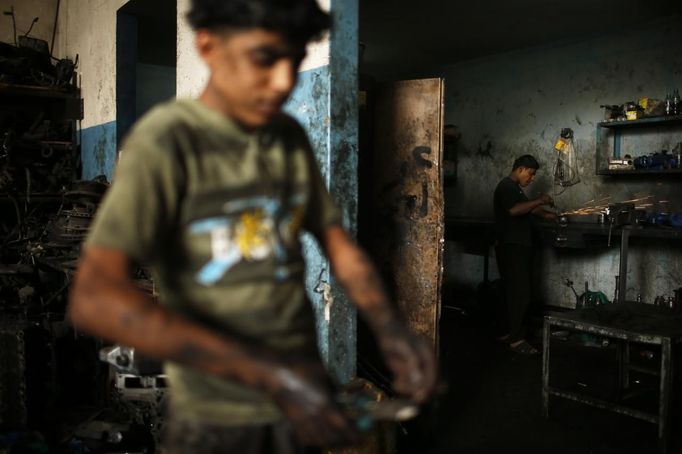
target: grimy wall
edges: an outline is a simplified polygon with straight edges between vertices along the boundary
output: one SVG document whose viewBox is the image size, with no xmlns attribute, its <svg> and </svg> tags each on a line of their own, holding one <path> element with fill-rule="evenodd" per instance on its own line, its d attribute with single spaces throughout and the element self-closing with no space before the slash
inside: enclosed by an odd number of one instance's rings
<svg viewBox="0 0 682 454">
<path fill-rule="evenodd" d="M 79 72 L 84 102 L 84 118 L 81 125 L 81 152 L 84 171 L 83 177 L 87 179 L 104 173 L 111 180 L 116 158 L 116 13 L 127 1 L 125 0 L 62 0 L 59 23 L 60 31 L 60 45 L 65 55 L 71 58 L 79 57 Z"/>
<path fill-rule="evenodd" d="M 446 192 L 446 213 L 451 216 L 492 217 L 492 193 L 498 181 L 509 173 L 514 158 L 525 153 L 535 154 L 542 166 L 537 181 L 526 191 L 530 197 L 552 191 L 553 143 L 562 128 L 570 126 L 575 132 L 582 182 L 558 197 L 556 201 L 561 209 L 577 207 L 596 197 L 610 194 L 613 201 L 624 200 L 643 194 L 655 194 L 655 200 L 669 200 L 670 211 L 682 211 L 682 178 L 653 176 L 632 178 L 599 176 L 595 174 L 596 124 L 604 118 L 600 104 L 619 104 L 646 96 L 660 99 L 676 88 L 682 89 L 682 19 L 675 17 L 616 34 L 524 50 L 462 63 L 443 69 L 440 73 L 446 80 L 446 122 L 458 125 L 462 134 L 459 150 L 458 180 L 456 186 Z M 618 266 L 617 248 L 577 252 L 545 248 L 539 254 L 538 296 L 546 303 L 570 306 L 575 298 L 562 283 L 565 277 L 574 280 L 579 287 L 586 281 L 612 298 Z M 659 294 L 671 295 L 673 289 L 682 286 L 682 255 L 679 246 L 662 242 L 642 242 L 633 246 L 628 277 L 628 298 L 635 299 L 639 292 L 650 303 Z M 663 149 L 670 149 L 682 139 L 682 129 L 677 128 L 667 135 L 660 130 L 627 134 L 623 142 L 624 151 L 637 155 Z M 448 279 L 473 286 L 482 280 L 482 259 L 457 253 L 455 244 L 448 244 Z M 491 270 L 496 273 L 494 261 Z"/>
</svg>

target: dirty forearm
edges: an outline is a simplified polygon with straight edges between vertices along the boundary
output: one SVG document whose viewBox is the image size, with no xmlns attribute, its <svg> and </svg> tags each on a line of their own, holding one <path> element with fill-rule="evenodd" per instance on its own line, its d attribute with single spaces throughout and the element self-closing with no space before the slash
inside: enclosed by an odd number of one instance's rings
<svg viewBox="0 0 682 454">
<path fill-rule="evenodd" d="M 102 276 L 94 270 L 79 276 L 73 287 L 71 298 L 71 316 L 76 326 L 95 335 L 135 348 L 141 353 L 151 358 L 173 361 L 223 377 L 235 379 L 260 389 L 268 388 L 264 377 L 268 376 L 263 363 L 258 360 L 258 355 L 240 343 L 210 332 L 157 304 L 136 288 L 129 279 L 113 279 L 109 276 Z"/>
<path fill-rule="evenodd" d="M 509 211 L 509 216 L 521 216 L 532 212 L 538 208 L 543 205 L 543 201 L 540 199 L 535 199 L 525 202 L 519 203 L 513 206 Z"/>
<path fill-rule="evenodd" d="M 327 251 L 335 276 L 349 298 L 356 306 L 363 317 L 374 330 L 383 330 L 397 322 L 397 315 L 389 301 L 380 277 L 367 255 L 347 237 L 344 231 L 335 231 L 327 241 Z"/>
</svg>

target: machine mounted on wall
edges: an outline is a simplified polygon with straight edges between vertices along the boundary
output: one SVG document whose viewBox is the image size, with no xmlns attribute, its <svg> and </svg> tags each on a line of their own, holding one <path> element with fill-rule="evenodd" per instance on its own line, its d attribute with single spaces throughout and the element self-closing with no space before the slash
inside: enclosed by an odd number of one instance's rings
<svg viewBox="0 0 682 454">
<path fill-rule="evenodd" d="M 554 148 L 557 153 L 556 161 L 553 172 L 554 178 L 554 196 L 560 195 L 567 188 L 580 182 L 577 157 L 574 141 L 574 133 L 572 129 L 568 128 L 562 129 L 559 137 L 555 143 Z"/>
</svg>

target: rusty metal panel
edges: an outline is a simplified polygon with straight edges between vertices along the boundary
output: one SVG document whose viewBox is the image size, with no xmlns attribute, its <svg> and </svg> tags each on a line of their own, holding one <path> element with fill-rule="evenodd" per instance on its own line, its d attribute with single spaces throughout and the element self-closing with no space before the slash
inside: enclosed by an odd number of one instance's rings
<svg viewBox="0 0 682 454">
<path fill-rule="evenodd" d="M 398 82 L 378 86 L 374 107 L 374 147 L 372 159 L 375 180 L 372 184 L 372 205 L 376 211 L 374 222 L 373 254 L 394 298 L 411 328 L 429 338 L 437 345 L 444 236 L 444 209 L 441 165 L 442 157 L 443 97 L 443 79 L 425 79 Z"/>
</svg>

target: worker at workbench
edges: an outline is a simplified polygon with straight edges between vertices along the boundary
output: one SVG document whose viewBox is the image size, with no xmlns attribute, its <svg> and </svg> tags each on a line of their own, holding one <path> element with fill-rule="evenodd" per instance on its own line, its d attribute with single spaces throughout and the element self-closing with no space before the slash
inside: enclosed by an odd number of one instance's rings
<svg viewBox="0 0 682 454">
<path fill-rule="evenodd" d="M 510 175 L 500 181 L 494 192 L 494 206 L 496 229 L 496 258 L 504 290 L 507 318 L 507 333 L 498 339 L 506 343 L 511 351 L 523 354 L 537 354 L 538 350 L 526 340 L 524 323 L 531 296 L 532 242 L 532 214 L 548 220 L 556 220 L 556 214 L 541 207 L 554 204 L 552 198 L 544 194 L 530 201 L 522 189 L 528 187 L 533 181 L 540 166 L 537 160 L 531 155 L 523 155 L 515 160 Z"/>
<path fill-rule="evenodd" d="M 167 451 L 173 453 L 202 453 L 275 454 L 309 452 L 303 446 L 346 444 L 358 440 L 354 425 L 334 400 L 334 390 L 318 355 L 313 311 L 304 289 L 304 267 L 299 236 L 302 229 L 311 232 L 322 246 L 342 287 L 372 328 L 394 379 L 394 390 L 420 403 L 430 396 L 436 380 L 435 361 L 431 346 L 408 330 L 389 303 L 374 267 L 341 226 L 341 216 L 325 187 L 304 130 L 281 109 L 294 88 L 307 43 L 324 33 L 331 19 L 313 0 L 193 0 L 188 18 L 196 33 L 196 48 L 210 70 L 209 81 L 199 99 L 174 101 L 157 108 L 140 121 L 126 140 L 114 182 L 99 211 L 83 252 L 69 302 L 73 324 L 95 335 L 137 349 L 138 353 L 165 361 L 171 397 Z M 152 266 L 161 291 L 160 305 L 136 288 L 130 274 L 138 262 Z"/>
</svg>

